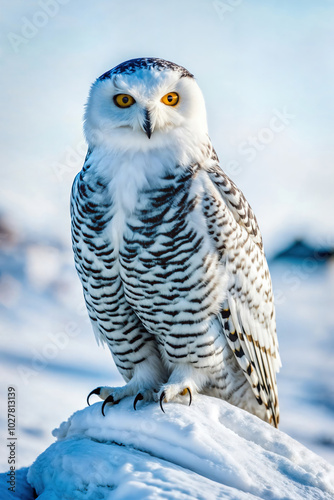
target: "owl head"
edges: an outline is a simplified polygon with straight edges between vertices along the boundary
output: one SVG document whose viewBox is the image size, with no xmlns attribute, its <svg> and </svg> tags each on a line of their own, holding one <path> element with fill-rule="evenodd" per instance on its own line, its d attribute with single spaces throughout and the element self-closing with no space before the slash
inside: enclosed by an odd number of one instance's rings
<svg viewBox="0 0 334 500">
<path fill-rule="evenodd" d="M 127 61 L 100 76 L 92 86 L 86 108 L 84 129 L 87 141 L 90 147 L 100 146 L 114 150 L 122 150 L 129 149 L 144 150 L 171 145 L 184 144 L 188 142 L 199 144 L 205 142 L 207 135 L 207 125 L 205 105 L 202 94 L 192 74 L 184 68 L 173 63 L 161 59 L 151 58 L 140 58 Z"/>
</svg>

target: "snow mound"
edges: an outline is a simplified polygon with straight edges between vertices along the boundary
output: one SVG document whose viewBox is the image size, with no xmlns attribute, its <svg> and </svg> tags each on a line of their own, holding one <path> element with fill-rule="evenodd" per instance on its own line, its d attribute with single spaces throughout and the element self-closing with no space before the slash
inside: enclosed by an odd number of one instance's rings
<svg viewBox="0 0 334 500">
<path fill-rule="evenodd" d="M 0 496 L 1 500 L 34 500 L 35 498 L 34 491 L 30 485 L 28 484 L 26 476 L 27 476 L 28 468 L 24 467 L 16 471 L 15 478 L 15 491 L 9 490 L 10 487 L 8 473 L 4 473 L 0 474 Z"/>
<path fill-rule="evenodd" d="M 41 500 L 72 499 L 201 499 L 205 500 L 218 498 L 237 499 L 334 499 L 334 468 L 325 461 L 291 438 L 251 415 L 220 400 L 198 395 L 190 407 L 180 404 L 166 404 L 164 414 L 157 404 L 138 404 L 137 411 L 133 411 L 132 400 L 126 399 L 116 406 L 106 408 L 106 417 L 101 416 L 101 403 L 97 403 L 74 414 L 52 433 L 58 440 L 41 454 L 30 468 L 27 478 Z"/>
</svg>

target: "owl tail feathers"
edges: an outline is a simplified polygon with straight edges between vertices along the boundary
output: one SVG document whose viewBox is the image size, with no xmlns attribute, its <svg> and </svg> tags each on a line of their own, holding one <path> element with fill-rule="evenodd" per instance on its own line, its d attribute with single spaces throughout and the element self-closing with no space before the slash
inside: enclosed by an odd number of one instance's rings
<svg viewBox="0 0 334 500">
<path fill-rule="evenodd" d="M 243 402 L 238 406 L 242 407 L 248 411 L 255 414 L 272 425 L 277 428 L 279 423 L 279 416 L 278 395 L 276 379 L 277 364 L 276 362 L 278 351 L 277 345 L 271 345 L 272 334 L 262 324 L 258 324 L 243 311 L 243 306 L 232 298 L 234 297 L 229 297 L 228 301 L 225 301 L 224 306 L 219 316 L 220 321 L 229 346 L 233 352 L 236 360 L 250 385 L 253 394 L 251 398 L 248 398 L 248 405 Z M 254 397 L 260 407 L 255 404 Z"/>
</svg>

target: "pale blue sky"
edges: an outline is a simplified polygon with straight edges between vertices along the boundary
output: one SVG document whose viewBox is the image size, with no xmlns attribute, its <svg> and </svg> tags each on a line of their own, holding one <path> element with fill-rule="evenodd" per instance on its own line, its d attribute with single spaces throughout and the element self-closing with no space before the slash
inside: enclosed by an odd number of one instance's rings
<svg viewBox="0 0 334 500">
<path fill-rule="evenodd" d="M 202 0 L 170 0 L 168 4 L 151 0 L 100 1 L 56 0 L 27 2 L 20 0 L 8 4 L 0 24 L 1 34 L 2 86 L 1 98 L 2 178 L 0 208 L 10 212 L 19 225 L 30 230 L 55 232 L 69 242 L 68 198 L 72 179 L 81 166 L 84 150 L 82 139 L 82 114 L 90 85 L 97 76 L 124 60 L 140 56 L 158 56 L 177 62 L 194 73 L 203 91 L 207 103 L 210 134 L 224 169 L 243 190 L 255 210 L 269 250 L 277 247 L 287 234 L 306 234 L 321 241 L 334 239 L 334 230 L 332 222 L 334 171 L 333 111 L 334 61 L 332 54 L 334 43 L 334 2 L 330 0 L 296 1 L 253 0 L 209 2 Z M 54 170 L 60 163 L 66 170 L 59 180 Z M 275 120 L 276 112 L 287 115 L 286 123 Z M 269 130 L 274 123 L 284 123 L 279 132 Z M 249 143 L 256 138 L 255 146 Z"/>
</svg>

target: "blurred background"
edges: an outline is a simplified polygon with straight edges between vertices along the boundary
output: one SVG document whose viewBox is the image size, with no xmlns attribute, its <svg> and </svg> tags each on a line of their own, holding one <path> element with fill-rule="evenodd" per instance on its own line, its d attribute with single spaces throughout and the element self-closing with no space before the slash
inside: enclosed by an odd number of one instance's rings
<svg viewBox="0 0 334 500">
<path fill-rule="evenodd" d="M 101 74 L 124 60 L 145 56 L 161 57 L 183 65 L 196 76 L 206 100 L 210 135 L 225 171 L 243 191 L 257 215 L 271 271 L 276 299 L 278 333 L 283 366 L 278 378 L 281 407 L 281 429 L 334 464 L 334 229 L 333 220 L 334 154 L 333 119 L 334 60 L 331 53 L 334 42 L 334 2 L 330 0 L 307 0 L 297 2 L 271 0 L 171 1 L 164 3 L 151 0 L 135 1 L 17 0 L 7 4 L 1 20 L 1 94 L 0 273 L 1 443 L 1 470 L 7 470 L 7 453 L 4 442 L 7 435 L 7 386 L 15 386 L 17 394 L 18 467 L 29 465 L 54 439 L 50 432 L 76 410 L 84 407 L 87 393 L 96 386 L 123 383 L 108 351 L 96 345 L 83 302 L 80 284 L 75 272 L 70 245 L 69 195 L 73 178 L 81 168 L 86 150 L 82 129 L 82 116 L 90 85 Z"/>
</svg>

